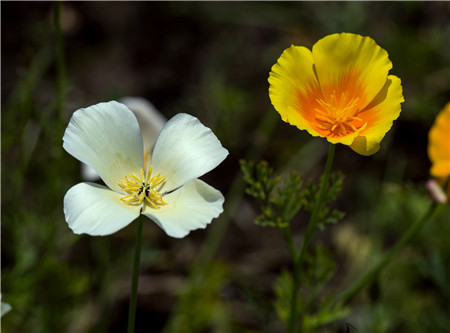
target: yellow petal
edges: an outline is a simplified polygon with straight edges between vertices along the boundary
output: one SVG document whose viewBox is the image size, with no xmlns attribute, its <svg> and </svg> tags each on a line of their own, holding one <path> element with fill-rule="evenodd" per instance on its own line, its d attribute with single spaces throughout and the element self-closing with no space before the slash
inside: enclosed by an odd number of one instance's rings
<svg viewBox="0 0 450 333">
<path fill-rule="evenodd" d="M 438 115 L 429 133 L 428 154 L 432 164 L 430 172 L 432 176 L 440 178 L 446 178 L 450 173 L 450 101 Z"/>
<path fill-rule="evenodd" d="M 282 120 L 296 126 L 302 130 L 307 130 L 311 135 L 315 136 L 319 135 L 309 123 L 314 116 L 314 108 L 319 107 L 314 97 L 317 96 L 321 97 L 321 92 L 313 69 L 314 67 L 312 55 L 310 50 L 304 47 L 291 45 L 291 47 L 285 50 L 271 70 L 268 80 L 270 84 L 269 92 L 269 96 L 273 105 L 281 116 Z"/>
<path fill-rule="evenodd" d="M 368 156 L 373 154 L 379 150 L 379 145 L 381 141 L 392 126 L 394 120 L 397 119 L 400 114 L 401 108 L 401 104 L 404 100 L 402 92 L 402 88 L 400 79 L 390 74 L 384 86 L 368 106 L 357 115 L 368 125 L 359 133 L 359 137 L 351 144 L 351 148 L 356 152 L 362 155 Z"/>
<path fill-rule="evenodd" d="M 379 150 L 381 144 L 377 143 L 376 143 L 369 145 L 367 141 L 367 137 L 361 136 L 357 136 L 359 137 L 356 137 L 352 144 L 350 146 L 354 151 L 361 155 L 365 156 L 369 156 L 375 153 Z"/>
<path fill-rule="evenodd" d="M 393 76 L 388 78 L 388 73 L 392 66 L 387 53 L 370 38 L 348 33 L 330 35 L 318 41 L 313 47 L 312 52 L 303 47 L 292 46 L 284 52 L 273 67 L 269 77 L 269 95 L 275 108 L 280 114 L 283 120 L 303 130 L 307 130 L 311 135 L 325 137 L 333 144 L 339 143 L 352 146 L 354 150 L 364 155 L 371 155 L 379 149 L 379 143 L 400 113 L 400 105 L 403 101 L 402 91 L 399 79 Z"/>
<path fill-rule="evenodd" d="M 349 33 L 341 33 L 327 36 L 318 41 L 313 47 L 312 52 L 319 82 L 321 86 L 325 98 L 329 98 L 338 88 L 341 91 L 347 91 L 350 97 L 359 97 L 358 105 L 360 109 L 364 108 L 379 92 L 385 84 L 389 71 L 392 67 L 392 64 L 388 57 L 388 53 L 374 42 L 372 38 Z"/>
</svg>

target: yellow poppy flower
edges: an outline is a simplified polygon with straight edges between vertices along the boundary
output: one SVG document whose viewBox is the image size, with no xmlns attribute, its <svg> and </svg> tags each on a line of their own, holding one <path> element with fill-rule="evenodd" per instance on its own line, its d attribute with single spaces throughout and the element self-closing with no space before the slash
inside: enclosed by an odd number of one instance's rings
<svg viewBox="0 0 450 333">
<path fill-rule="evenodd" d="M 271 71 L 268 80 L 270 84 L 269 95 L 272 103 L 284 121 L 296 126 L 301 130 L 306 130 L 313 136 L 325 137 L 331 144 L 339 143 L 350 146 L 354 151 L 362 155 L 371 155 L 378 151 L 380 142 L 392 126 L 393 121 L 398 118 L 401 110 L 401 103 L 404 101 L 400 79 L 393 75 L 387 75 L 392 66 L 387 52 L 379 46 L 371 38 L 349 33 L 341 33 L 327 36 L 318 41 L 311 50 L 301 46 L 292 46 L 284 51 Z"/>
<path fill-rule="evenodd" d="M 432 164 L 430 171 L 431 175 L 437 178 L 442 182 L 450 175 L 450 101 L 437 116 L 434 123 L 429 131 L 428 152 L 429 157 Z M 450 193 L 450 185 L 446 192 Z"/>
</svg>

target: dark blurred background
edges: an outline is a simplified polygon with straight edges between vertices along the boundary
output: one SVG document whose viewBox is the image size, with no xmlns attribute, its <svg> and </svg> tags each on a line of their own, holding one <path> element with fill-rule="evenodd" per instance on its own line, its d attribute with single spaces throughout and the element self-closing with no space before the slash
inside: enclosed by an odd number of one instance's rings
<svg viewBox="0 0 450 333">
<path fill-rule="evenodd" d="M 317 238 L 333 255 L 338 268 L 328 290 L 338 291 L 362 273 L 425 211 L 429 201 L 424 185 L 429 176 L 427 135 L 436 115 L 450 98 L 450 4 L 446 2 L 63 2 L 59 4 L 63 44 L 59 44 L 54 22 L 56 4 L 52 2 L 1 2 L 2 74 L 2 301 L 11 303 L 13 310 L 1 319 L 4 332 L 123 332 L 126 326 L 135 228 L 133 224 L 109 237 L 74 236 L 63 219 L 62 199 L 66 191 L 81 180 L 79 162 L 62 150 L 62 136 L 71 114 L 79 108 L 129 95 L 147 98 L 168 118 L 182 111 L 194 115 L 213 130 L 230 153 L 228 159 L 203 179 L 226 195 L 225 213 L 205 230 L 195 231 L 182 240 L 170 239 L 152 222 L 145 223 L 137 319 L 137 332 L 280 332 L 283 327 L 274 314 L 272 286 L 277 274 L 291 263 L 280 231 L 252 224 L 259 210 L 256 202 L 244 194 L 238 162 L 241 158 L 266 159 L 280 176 L 296 169 L 303 178 L 319 178 L 328 146 L 323 139 L 314 138 L 281 121 L 268 98 L 268 74 L 283 50 L 292 44 L 310 47 L 321 37 L 336 32 L 351 32 L 369 36 L 388 52 L 394 67 L 390 73 L 401 78 L 405 99 L 399 119 L 381 143 L 381 151 L 370 157 L 359 156 L 347 147 L 338 145 L 333 169 L 347 176 L 336 206 L 347 213 L 343 221 L 317 233 Z M 448 210 L 424 228 L 369 290 L 365 290 L 351 305 L 352 313 L 344 320 L 320 330 L 324 332 L 343 332 L 348 321 L 361 332 L 449 332 L 450 231 Z M 307 219 L 301 213 L 292 223 L 299 245 Z M 57 54 L 63 45 L 63 58 Z"/>
</svg>

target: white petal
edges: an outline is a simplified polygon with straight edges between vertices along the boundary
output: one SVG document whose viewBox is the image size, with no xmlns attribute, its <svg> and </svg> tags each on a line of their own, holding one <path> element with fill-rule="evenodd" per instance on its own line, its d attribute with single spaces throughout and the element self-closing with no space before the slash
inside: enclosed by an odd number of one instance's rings
<svg viewBox="0 0 450 333">
<path fill-rule="evenodd" d="M 152 159 L 153 170 L 154 174 L 160 173 L 166 176 L 166 182 L 164 187 L 164 191 L 169 191 L 178 187 L 191 180 L 199 177 L 213 169 L 223 161 L 229 153 L 223 146 L 213 132 L 196 118 L 187 114 L 182 113 L 175 116 L 168 121 L 162 130 L 158 138 L 153 152 Z"/>
<path fill-rule="evenodd" d="M 160 209 L 156 209 L 145 206 L 143 214 L 150 218 L 170 236 L 176 238 L 181 238 L 187 235 L 191 231 L 197 229 L 204 229 L 211 222 L 213 218 L 217 218 L 223 211 L 224 196 L 217 190 L 200 180 L 194 179 L 179 189 L 163 197 L 168 204 L 160 207 Z"/>
<path fill-rule="evenodd" d="M 94 236 L 109 235 L 125 227 L 139 216 L 140 207 L 123 204 L 120 199 L 122 195 L 115 192 L 104 186 L 92 183 L 79 183 L 68 190 L 64 198 L 64 212 L 67 223 L 74 233 L 79 234 L 85 233 Z"/>
<path fill-rule="evenodd" d="M 66 151 L 82 162 L 92 167 L 109 187 L 116 191 L 121 191 L 117 181 L 123 179 L 125 175 L 133 172 L 139 174 L 140 169 L 143 165 L 143 147 L 142 138 L 136 117 L 126 106 L 115 101 L 102 103 L 83 109 L 77 110 L 73 115 L 63 137 L 63 146 Z"/>
<path fill-rule="evenodd" d="M 96 181 L 100 179 L 100 177 L 96 171 L 93 168 L 86 164 L 82 163 L 81 164 L 81 176 L 83 180 L 88 181 Z"/>
<path fill-rule="evenodd" d="M 1 303 L 1 317 L 2 317 L 10 311 L 11 311 L 12 308 L 10 304 L 2 302 Z"/>
<path fill-rule="evenodd" d="M 152 151 L 155 145 L 158 136 L 168 119 L 158 111 L 147 99 L 140 97 L 124 97 L 119 100 L 119 102 L 124 104 L 134 113 L 137 118 L 141 131 L 143 139 L 144 147 L 144 151 Z"/>
</svg>

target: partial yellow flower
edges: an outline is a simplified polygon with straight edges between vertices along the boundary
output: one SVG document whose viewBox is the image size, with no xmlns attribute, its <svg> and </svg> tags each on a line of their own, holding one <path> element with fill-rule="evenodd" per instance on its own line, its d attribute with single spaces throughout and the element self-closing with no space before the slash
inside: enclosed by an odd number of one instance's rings
<svg viewBox="0 0 450 333">
<path fill-rule="evenodd" d="M 430 171 L 430 174 L 438 180 L 442 184 L 450 175 L 450 103 L 449 101 L 437 116 L 429 132 L 428 151 L 429 158 L 432 164 Z M 448 196 L 450 196 L 450 183 L 446 190 Z"/>
<path fill-rule="evenodd" d="M 447 178 L 450 174 L 450 101 L 437 116 L 429 132 L 428 153 L 432 166 L 430 171 L 431 175 L 437 178 Z"/>
<path fill-rule="evenodd" d="M 348 145 L 356 152 L 362 155 L 371 155 L 378 151 L 381 141 L 401 112 L 401 103 L 404 101 L 400 79 L 393 75 L 387 75 L 392 66 L 387 52 L 379 46 L 371 38 L 349 33 L 341 33 L 327 36 L 318 41 L 313 47 L 311 51 L 305 47 L 293 45 L 284 51 L 271 71 L 268 80 L 270 84 L 269 95 L 272 103 L 284 121 L 296 126 L 301 130 L 306 130 L 313 136 L 325 137 L 329 142 Z"/>
</svg>

